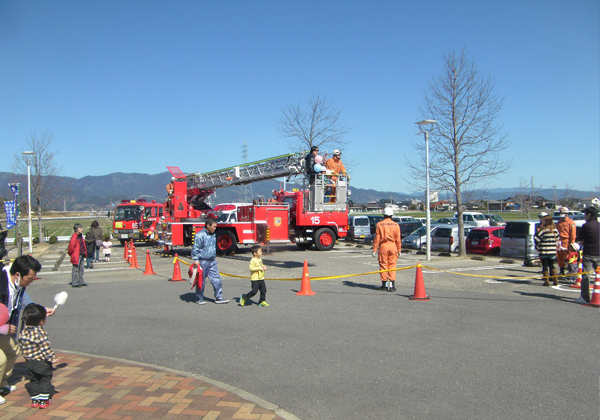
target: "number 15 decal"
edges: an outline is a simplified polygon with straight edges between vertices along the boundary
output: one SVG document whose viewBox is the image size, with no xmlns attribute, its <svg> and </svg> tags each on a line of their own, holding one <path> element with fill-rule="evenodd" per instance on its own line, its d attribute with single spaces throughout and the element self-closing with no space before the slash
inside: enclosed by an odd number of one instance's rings
<svg viewBox="0 0 600 420">
<path fill-rule="evenodd" d="M 320 217 L 318 216 L 312 216 L 311 218 L 311 222 L 313 225 L 317 225 L 320 224 Z"/>
</svg>

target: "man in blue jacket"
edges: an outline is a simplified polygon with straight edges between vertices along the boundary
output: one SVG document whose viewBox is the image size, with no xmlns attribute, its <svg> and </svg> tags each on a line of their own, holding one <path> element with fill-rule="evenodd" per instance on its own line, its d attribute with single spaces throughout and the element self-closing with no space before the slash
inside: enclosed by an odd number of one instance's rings
<svg viewBox="0 0 600 420">
<path fill-rule="evenodd" d="M 215 233 L 217 225 L 214 219 L 208 219 L 203 230 L 196 234 L 191 255 L 195 265 L 199 266 L 202 270 L 202 275 L 203 279 L 201 287 L 196 287 L 197 304 L 202 305 L 206 303 L 204 300 L 204 290 L 207 276 L 213 286 L 215 297 L 215 303 L 220 304 L 225 304 L 230 301 L 223 299 L 222 280 L 217 266 L 216 255 L 216 238 Z"/>
</svg>

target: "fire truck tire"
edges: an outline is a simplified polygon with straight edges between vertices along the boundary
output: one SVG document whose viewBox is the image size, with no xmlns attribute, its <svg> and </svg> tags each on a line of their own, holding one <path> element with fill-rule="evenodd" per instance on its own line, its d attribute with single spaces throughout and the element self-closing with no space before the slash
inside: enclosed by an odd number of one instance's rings
<svg viewBox="0 0 600 420">
<path fill-rule="evenodd" d="M 125 243 L 126 241 L 122 239 L 120 240 L 119 240 L 122 247 L 126 246 L 125 245 Z"/>
<path fill-rule="evenodd" d="M 322 251 L 331 250 L 335 245 L 336 238 L 334 233 L 331 229 L 327 228 L 321 228 L 315 233 L 314 238 L 314 242 L 318 250 Z"/>
<path fill-rule="evenodd" d="M 233 232 L 226 230 L 216 230 L 216 250 L 218 255 L 226 255 L 234 252 L 237 246 L 237 239 Z"/>
<path fill-rule="evenodd" d="M 296 243 L 296 244 L 300 249 L 305 250 L 310 249 L 313 245 L 313 243 L 312 242 L 308 243 L 305 242 L 301 243 Z"/>
</svg>

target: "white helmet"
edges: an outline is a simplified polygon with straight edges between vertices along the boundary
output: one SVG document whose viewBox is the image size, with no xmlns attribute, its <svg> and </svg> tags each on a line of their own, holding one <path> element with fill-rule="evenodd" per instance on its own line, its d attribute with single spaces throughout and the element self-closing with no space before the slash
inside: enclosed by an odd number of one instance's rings
<svg viewBox="0 0 600 420">
<path fill-rule="evenodd" d="M 336 148 L 333 152 L 333 156 L 341 156 L 341 151 L 337 149 Z"/>
<path fill-rule="evenodd" d="M 385 216 L 390 216 L 390 217 L 394 215 L 393 209 L 390 207 L 386 207 L 385 209 L 384 207 L 383 214 Z"/>
<path fill-rule="evenodd" d="M 579 243 L 575 242 L 571 244 L 571 246 L 574 250 L 578 252 L 579 250 L 580 252 L 580 247 Z"/>
<path fill-rule="evenodd" d="M 542 212 L 538 214 L 538 218 L 542 218 L 543 217 L 548 216 L 548 213 L 544 212 Z"/>
<path fill-rule="evenodd" d="M 561 207 L 563 208 L 559 208 L 561 209 L 559 210 L 561 214 L 567 214 L 569 213 L 569 209 L 566 207 Z"/>
</svg>

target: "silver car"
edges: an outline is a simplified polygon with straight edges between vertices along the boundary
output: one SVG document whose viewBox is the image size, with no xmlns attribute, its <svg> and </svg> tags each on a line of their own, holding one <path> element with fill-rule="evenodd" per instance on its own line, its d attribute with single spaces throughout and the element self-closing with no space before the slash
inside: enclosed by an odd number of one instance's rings
<svg viewBox="0 0 600 420">
<path fill-rule="evenodd" d="M 426 226 L 422 226 L 422 227 L 416 230 L 410 234 L 405 237 L 402 241 L 402 246 L 413 249 L 426 249 L 427 238 L 426 231 Z M 438 227 L 436 224 L 435 226 L 431 226 L 431 236 Z"/>
</svg>

